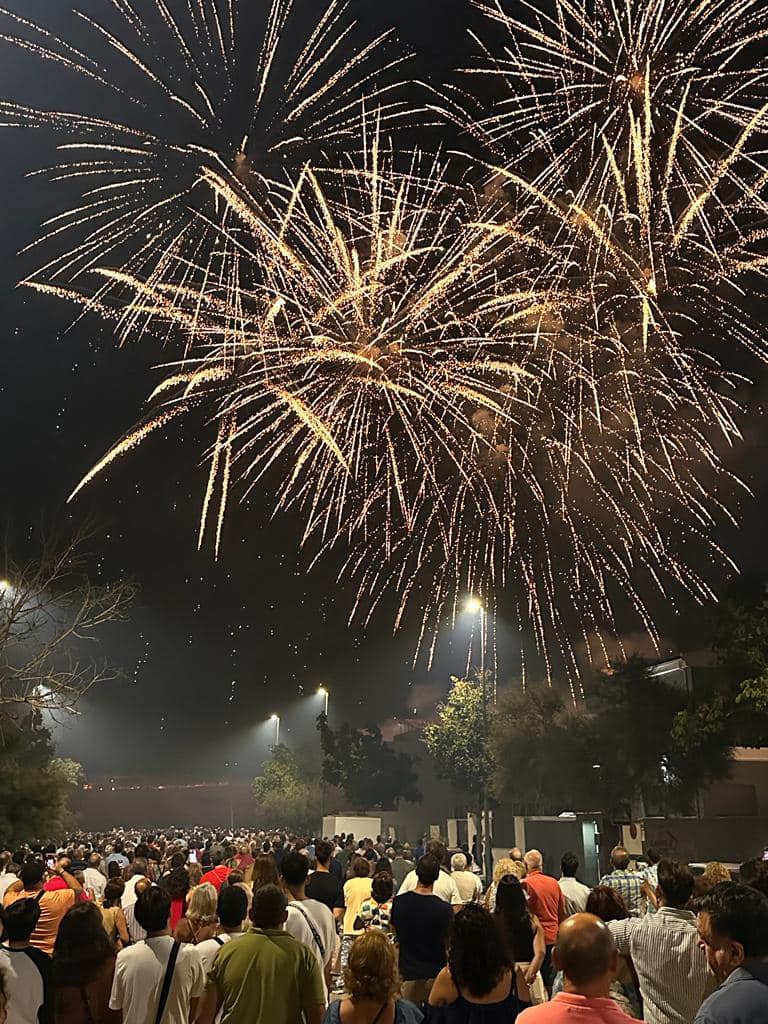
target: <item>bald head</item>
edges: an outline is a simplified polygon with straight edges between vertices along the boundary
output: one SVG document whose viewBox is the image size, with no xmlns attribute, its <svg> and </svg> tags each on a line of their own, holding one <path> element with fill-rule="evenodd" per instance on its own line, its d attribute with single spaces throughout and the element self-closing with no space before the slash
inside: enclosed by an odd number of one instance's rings
<svg viewBox="0 0 768 1024">
<path fill-rule="evenodd" d="M 524 861 L 529 872 L 530 871 L 541 870 L 543 862 L 543 857 L 540 851 L 534 849 L 527 851 L 524 857 Z"/>
<path fill-rule="evenodd" d="M 593 996 L 606 994 L 617 971 L 617 952 L 614 940 L 606 924 L 594 915 L 581 913 L 568 918 L 560 927 L 554 954 L 555 964 L 564 973 L 567 992 Z"/>
</svg>

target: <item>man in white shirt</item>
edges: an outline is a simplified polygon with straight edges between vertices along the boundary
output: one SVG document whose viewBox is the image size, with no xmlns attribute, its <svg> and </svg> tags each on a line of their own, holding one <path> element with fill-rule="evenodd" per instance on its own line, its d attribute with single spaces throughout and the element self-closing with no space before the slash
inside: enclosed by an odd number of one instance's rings
<svg viewBox="0 0 768 1024">
<path fill-rule="evenodd" d="M 153 887 L 140 894 L 135 907 L 136 918 L 140 926 L 146 930 L 147 938 L 118 952 L 109 1007 L 122 1012 L 122 1024 L 154 1024 L 171 955 L 175 945 L 168 927 L 171 904 L 170 896 L 158 887 Z M 195 1017 L 198 1001 L 205 988 L 205 975 L 200 954 L 196 947 L 188 943 L 179 944 L 178 952 L 161 1024 L 186 1024 Z"/>
<path fill-rule="evenodd" d="M 245 890 L 239 885 L 227 885 L 221 889 L 218 900 L 217 913 L 219 920 L 219 930 L 216 936 L 198 943 L 196 947 L 200 954 L 206 976 L 220 948 L 225 944 L 243 935 L 243 924 L 248 914 L 248 900 Z"/>
<path fill-rule="evenodd" d="M 99 853 L 94 851 L 89 855 L 88 864 L 83 873 L 86 888 L 92 890 L 94 898 L 99 901 L 103 899 L 104 893 L 106 886 L 106 877 L 100 869 L 101 865 L 101 857 Z"/>
<path fill-rule="evenodd" d="M 586 912 L 587 900 L 591 891 L 589 887 L 577 880 L 576 875 L 579 868 L 579 860 L 575 853 L 566 851 L 561 860 L 561 877 L 558 882 L 563 893 L 565 904 L 565 911 L 568 916 Z"/>
<path fill-rule="evenodd" d="M 126 881 L 124 890 L 121 900 L 121 905 L 124 910 L 137 901 L 136 887 L 143 879 L 147 879 L 148 873 L 148 863 L 146 859 L 142 858 L 135 858 L 131 870 L 131 877 Z"/>
<path fill-rule="evenodd" d="M 333 914 L 326 905 L 316 900 L 307 898 L 305 891 L 309 868 L 307 859 L 301 852 L 293 851 L 284 856 L 280 869 L 284 885 L 291 897 L 287 907 L 288 916 L 284 929 L 315 953 L 323 976 L 326 999 L 331 981 L 331 965 L 334 957 L 336 940 L 336 931 Z"/>
<path fill-rule="evenodd" d="M 9 886 L 17 881 L 16 867 L 13 863 L 13 855 L 8 851 L 3 851 L 0 855 L 0 905 Z"/>
<path fill-rule="evenodd" d="M 29 944 L 29 939 L 37 926 L 41 911 L 38 901 L 30 898 L 17 900 L 4 910 L 4 938 L 0 948 L 0 971 L 4 979 L 7 1001 L 7 1024 L 49 1024 L 53 1018 L 53 988 L 51 959 L 47 954 Z"/>
<path fill-rule="evenodd" d="M 464 904 L 455 881 L 443 866 L 445 858 L 445 848 L 442 843 L 436 840 L 430 840 L 426 845 L 426 853 L 436 857 L 441 865 L 440 873 L 433 887 L 433 894 L 439 897 L 452 906 L 455 912 L 459 911 Z M 415 891 L 419 884 L 416 871 L 412 870 L 405 877 L 398 890 L 398 895 Z"/>
<path fill-rule="evenodd" d="M 477 875 L 467 869 L 467 858 L 462 852 L 453 854 L 451 860 L 452 878 L 456 885 L 463 903 L 467 904 L 478 900 L 482 891 L 482 885 Z"/>
</svg>

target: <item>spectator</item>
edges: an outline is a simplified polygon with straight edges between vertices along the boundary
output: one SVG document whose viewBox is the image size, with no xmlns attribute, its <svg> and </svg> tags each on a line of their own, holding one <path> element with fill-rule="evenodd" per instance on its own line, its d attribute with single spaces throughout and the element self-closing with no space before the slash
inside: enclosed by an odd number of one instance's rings
<svg viewBox="0 0 768 1024">
<path fill-rule="evenodd" d="M 209 974 L 205 997 L 196 1024 L 213 1024 L 220 1010 L 227 1024 L 301 1024 L 321 1024 L 324 1008 L 323 978 L 316 957 L 312 951 L 282 929 L 287 917 L 286 897 L 276 885 L 267 885 L 255 891 L 250 914 L 253 927 L 241 938 L 222 947 L 215 959 Z"/>
<path fill-rule="evenodd" d="M 403 982 L 403 996 L 419 1005 L 426 1001 L 433 982 L 446 963 L 446 942 L 453 912 L 447 902 L 434 893 L 434 885 L 440 874 L 440 864 L 435 856 L 427 854 L 418 861 L 416 869 L 417 889 L 399 893 L 393 902 L 391 922 L 399 946 L 399 967 Z"/>
<path fill-rule="evenodd" d="M 467 858 L 464 853 L 454 853 L 451 859 L 452 878 L 458 890 L 463 905 L 479 900 L 482 890 L 482 885 L 478 877 L 467 868 Z"/>
<path fill-rule="evenodd" d="M 612 871 L 600 879 L 599 885 L 612 887 L 617 889 L 631 914 L 638 915 L 643 911 L 643 877 L 638 873 L 629 870 L 630 854 L 622 847 L 615 847 L 611 852 Z"/>
<path fill-rule="evenodd" d="M 339 876 L 331 870 L 331 864 L 336 862 L 332 856 L 333 850 L 332 844 L 326 840 L 320 840 L 316 846 L 316 854 L 317 868 L 308 879 L 306 890 L 309 897 L 326 905 L 337 920 L 342 920 L 344 913 L 344 903 L 343 884 Z"/>
<path fill-rule="evenodd" d="M 484 907 L 469 904 L 458 913 L 452 923 L 447 955 L 448 963 L 439 973 L 429 995 L 430 1023 L 473 1024 L 481 1013 L 484 1021 L 514 1022 L 520 1007 L 516 987 L 515 965 L 505 945 L 499 942 L 492 917 Z"/>
<path fill-rule="evenodd" d="M 100 911 L 92 902 L 81 902 L 69 910 L 62 920 L 57 935 L 52 961 L 55 992 L 55 1019 L 57 1024 L 120 1024 L 120 1015 L 109 1008 L 117 951 L 115 945 L 105 932 Z"/>
<path fill-rule="evenodd" d="M 540 971 L 546 955 L 546 941 L 541 923 L 530 912 L 523 888 L 516 876 L 508 875 L 498 881 L 494 916 L 502 937 L 510 953 L 512 962 L 516 965 L 517 993 L 521 1002 L 525 1005 L 546 1001 L 546 993 Z"/>
<path fill-rule="evenodd" d="M 694 914 L 687 909 L 694 887 L 693 877 L 688 866 L 662 859 L 658 864 L 657 914 L 611 922 L 608 926 L 617 943 L 619 954 L 630 956 L 637 976 L 647 1024 L 690 1024 L 703 1000 L 712 991 L 713 985 L 700 949 Z"/>
<path fill-rule="evenodd" d="M 330 972 L 336 944 L 336 932 L 333 914 L 325 904 L 306 897 L 306 884 L 309 871 L 309 863 L 305 853 L 294 851 L 287 854 L 282 860 L 281 871 L 283 882 L 291 898 L 288 904 L 285 930 L 309 947 L 315 954 L 327 988 L 331 982 Z"/>
<path fill-rule="evenodd" d="M 219 922 L 217 934 L 213 937 L 197 944 L 204 970 L 207 974 L 220 948 L 228 942 L 240 938 L 244 933 L 242 929 L 248 913 L 248 900 L 246 888 L 239 885 L 223 887 L 218 896 L 217 914 Z"/>
<path fill-rule="evenodd" d="M 364 901 L 361 907 L 360 916 L 365 930 L 373 929 L 381 931 L 388 935 L 391 934 L 391 915 L 394 884 L 391 874 L 384 872 L 375 874 L 372 880 L 372 893 L 370 898 Z"/>
<path fill-rule="evenodd" d="M 107 870 L 107 877 L 109 877 L 109 871 L 110 865 L 114 863 L 117 867 L 118 874 L 128 867 L 129 863 L 128 859 L 124 853 L 124 844 L 122 840 L 119 840 L 114 843 L 113 851 L 106 856 L 104 860 L 104 865 Z"/>
<path fill-rule="evenodd" d="M 122 1011 L 122 1024 L 155 1024 L 166 976 L 171 978 L 161 1024 L 186 1024 L 195 1017 L 198 1001 L 204 990 L 205 978 L 200 955 L 195 947 L 187 943 L 174 943 L 168 925 L 170 913 L 170 896 L 158 887 L 150 887 L 140 893 L 135 908 L 136 919 L 146 934 L 146 938 L 118 953 L 110 1002 L 110 1009 Z"/>
<path fill-rule="evenodd" d="M 708 862 L 705 866 L 704 870 L 701 876 L 701 881 L 702 895 L 710 891 L 723 882 L 731 882 L 732 878 L 729 870 L 720 862 Z"/>
<path fill-rule="evenodd" d="M 524 859 L 527 872 L 523 884 L 528 895 L 531 911 L 541 923 L 544 933 L 546 945 L 546 954 L 541 969 L 542 977 L 547 990 L 551 992 L 555 972 L 551 960 L 552 950 L 557 938 L 559 925 L 566 917 L 564 895 L 556 879 L 543 873 L 543 858 L 540 851 L 534 849 L 526 852 Z"/>
<path fill-rule="evenodd" d="M 721 986 L 704 1001 L 695 1018 L 695 1024 L 764 1024 L 768 1019 L 768 897 L 746 885 L 725 882 L 718 885 L 698 903 L 697 927 L 710 969 Z"/>
<path fill-rule="evenodd" d="M 743 883 L 757 889 L 768 897 L 768 862 L 762 858 L 755 858 L 742 864 L 739 871 L 739 880 Z"/>
<path fill-rule="evenodd" d="M 224 850 L 217 847 L 212 847 L 211 852 L 211 857 L 212 869 L 204 873 L 201 879 L 201 884 L 210 884 L 215 888 L 217 895 L 222 886 L 227 880 L 231 867 L 225 863 Z"/>
<path fill-rule="evenodd" d="M 397 953 L 391 942 L 380 932 L 372 931 L 358 937 L 352 945 L 344 974 L 344 988 L 348 998 L 330 1003 L 323 1024 L 369 1024 L 379 1013 L 379 1019 L 390 1024 L 420 1024 L 424 1016 L 413 1003 L 399 997 L 400 981 L 397 968 Z"/>
<path fill-rule="evenodd" d="M 252 890 L 254 892 L 266 885 L 279 885 L 279 874 L 276 860 L 271 854 L 260 854 L 254 859 L 254 863 L 252 867 Z"/>
<path fill-rule="evenodd" d="M 136 887 L 142 884 L 143 880 L 148 880 L 149 865 L 147 859 L 140 857 L 136 857 L 131 866 L 131 877 L 126 881 L 124 892 L 122 898 L 122 906 L 124 910 L 136 902 L 137 898 Z"/>
<path fill-rule="evenodd" d="M 103 902 L 101 908 L 103 926 L 107 934 L 118 950 L 130 944 L 130 940 L 125 915 L 122 909 L 121 902 L 124 886 L 123 880 L 118 878 L 108 881 L 105 889 Z"/>
<path fill-rule="evenodd" d="M 19 865 L 13 861 L 12 854 L 6 851 L 0 855 L 0 906 L 8 888 L 18 880 L 17 873 L 19 869 Z"/>
<path fill-rule="evenodd" d="M 437 840 L 430 840 L 426 845 L 426 853 L 435 858 L 440 866 L 440 872 L 434 887 L 434 894 L 453 906 L 457 912 L 463 904 L 463 902 L 455 882 L 450 873 L 444 868 L 446 852 L 443 844 Z M 413 869 L 405 877 L 398 891 L 399 894 L 415 890 L 418 884 L 417 872 Z"/>
<path fill-rule="evenodd" d="M 563 893 L 565 904 L 565 912 L 568 916 L 585 912 L 587 900 L 591 889 L 579 881 L 576 877 L 579 867 L 579 860 L 574 852 L 566 852 L 561 859 L 561 877 L 559 881 L 559 885 Z"/>
<path fill-rule="evenodd" d="M 100 901 L 103 899 L 107 881 L 106 876 L 101 869 L 101 855 L 95 851 L 90 854 L 88 861 L 88 865 L 83 871 L 85 885 L 92 895 L 93 899 Z"/>
<path fill-rule="evenodd" d="M 6 984 L 6 1008 L 9 1012 L 10 1024 L 53 1024 L 53 991 L 51 958 L 29 942 L 36 928 L 42 911 L 36 899 L 18 899 L 2 911 L 4 939 L 0 949 L 0 977 L 4 976 Z"/>
<path fill-rule="evenodd" d="M 492 880 L 486 891 L 483 902 L 487 909 L 492 913 L 495 911 L 495 903 L 497 886 L 502 878 L 511 875 L 520 879 L 525 875 L 525 866 L 523 862 L 516 862 L 508 858 L 502 858 L 494 864 Z M 520 870 L 520 874 L 516 873 Z"/>
<path fill-rule="evenodd" d="M 217 912 L 217 906 L 218 894 L 216 889 L 211 883 L 202 883 L 189 892 L 186 915 L 180 919 L 174 932 L 175 941 L 196 945 L 213 937 L 216 933 L 218 923 Z"/>
<path fill-rule="evenodd" d="M 400 846 L 396 846 L 394 852 L 394 856 L 391 860 L 392 868 L 392 874 L 394 882 L 394 893 L 397 894 L 403 881 L 413 867 L 412 862 L 406 859 L 404 848 Z"/>
<path fill-rule="evenodd" d="M 363 902 L 371 897 L 372 885 L 368 863 L 363 857 L 353 857 L 350 867 L 352 874 L 344 886 L 345 913 L 343 919 L 343 932 L 346 937 L 361 933 L 362 927 L 356 927 L 356 922 Z"/>
<path fill-rule="evenodd" d="M 185 866 L 173 868 L 165 880 L 165 888 L 171 898 L 171 906 L 170 927 L 173 932 L 185 913 L 187 898 L 190 888 L 190 878 Z"/>
<path fill-rule="evenodd" d="M 7 889 L 3 902 L 6 907 L 16 900 L 32 898 L 38 901 L 41 913 L 35 929 L 30 938 L 30 944 L 37 947 L 50 956 L 53 952 L 56 936 L 60 922 L 69 909 L 74 905 L 83 887 L 69 871 L 69 862 L 65 857 L 56 862 L 50 870 L 51 874 L 64 882 L 66 887 L 52 891 L 44 890 L 43 881 L 45 870 L 43 864 L 36 860 L 29 861 L 21 867 L 18 880 Z"/>
<path fill-rule="evenodd" d="M 553 959 L 556 968 L 564 974 L 564 989 L 551 1002 L 524 1010 L 518 1018 L 519 1024 L 569 1024 L 573 1021 L 582 1021 L 589 1024 L 631 1024 L 632 1019 L 607 996 L 617 968 L 617 950 L 607 926 L 597 918 L 588 914 L 577 914 L 566 920 L 560 927 Z"/>
<path fill-rule="evenodd" d="M 645 853 L 645 858 L 647 862 L 647 867 L 641 872 L 642 882 L 642 893 L 645 900 L 646 913 L 655 913 L 657 909 L 656 892 L 658 884 L 658 864 L 661 858 L 660 854 L 654 848 L 649 848 Z"/>
</svg>

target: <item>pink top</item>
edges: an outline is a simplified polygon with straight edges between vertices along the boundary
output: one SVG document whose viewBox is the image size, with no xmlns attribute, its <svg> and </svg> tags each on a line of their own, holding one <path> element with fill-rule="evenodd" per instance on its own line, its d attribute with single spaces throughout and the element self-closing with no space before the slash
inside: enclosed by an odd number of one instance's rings
<svg viewBox="0 0 768 1024">
<path fill-rule="evenodd" d="M 517 1016 L 517 1024 L 582 1024 L 631 1024 L 635 1019 L 626 1014 L 611 998 L 595 998 L 561 992 L 549 1002 L 525 1010 Z"/>
</svg>

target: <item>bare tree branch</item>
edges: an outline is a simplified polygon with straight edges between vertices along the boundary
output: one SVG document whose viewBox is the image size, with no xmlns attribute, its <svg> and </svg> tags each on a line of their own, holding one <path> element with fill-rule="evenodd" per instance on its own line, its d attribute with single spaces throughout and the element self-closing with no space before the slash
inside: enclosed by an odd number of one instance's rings
<svg viewBox="0 0 768 1024">
<path fill-rule="evenodd" d="M 121 673 L 106 661 L 83 657 L 82 646 L 99 642 L 98 632 L 107 624 L 125 620 L 138 588 L 128 580 L 106 585 L 94 585 L 87 575 L 87 544 L 93 533 L 82 531 L 62 545 L 46 540 L 38 557 L 21 565 L 6 558 L 4 578 L 0 584 L 0 707 L 25 706 L 50 713 L 78 714 L 77 703 L 93 686 L 118 678 Z"/>
</svg>

